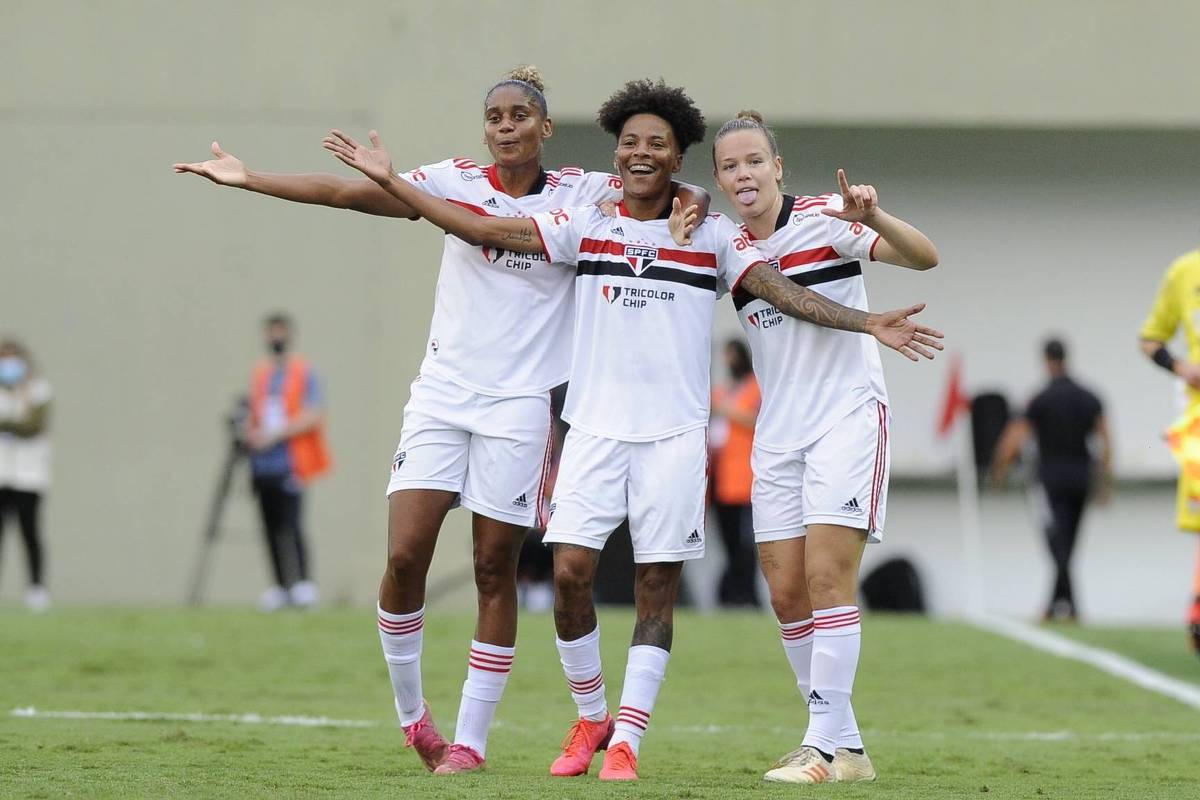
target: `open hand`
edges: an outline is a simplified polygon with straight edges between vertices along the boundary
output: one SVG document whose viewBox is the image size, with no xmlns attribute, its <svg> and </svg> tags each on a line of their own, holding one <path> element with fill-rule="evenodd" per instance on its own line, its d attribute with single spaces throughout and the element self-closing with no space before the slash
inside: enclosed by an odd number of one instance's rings
<svg viewBox="0 0 1200 800">
<path fill-rule="evenodd" d="M 389 180 L 394 174 L 390 157 L 382 145 L 377 131 L 373 130 L 369 131 L 370 148 L 359 143 L 347 134 L 335 129 L 323 140 L 323 147 L 344 163 L 361 171 L 365 175 L 380 184 Z"/>
<path fill-rule="evenodd" d="M 822 209 L 822 214 L 848 222 L 860 222 L 869 225 L 878 210 L 878 197 L 875 188 L 868 184 L 850 186 L 848 183 L 844 169 L 839 168 L 837 174 L 840 193 L 843 199 L 843 210 L 838 211 L 828 208 Z"/>
<path fill-rule="evenodd" d="M 203 176 L 220 185 L 243 187 L 247 184 L 247 173 L 244 163 L 239 159 L 222 151 L 218 142 L 214 140 L 210 148 L 215 158 L 207 161 L 190 163 L 177 163 L 172 166 L 175 173 L 193 173 Z"/>
<path fill-rule="evenodd" d="M 671 214 L 668 221 L 670 231 L 675 242 L 681 246 L 688 246 L 692 244 L 691 236 L 697 224 L 698 216 L 698 206 L 693 204 L 688 206 L 686 210 L 682 208 L 682 204 L 679 198 L 675 197 L 672 202 Z"/>
<path fill-rule="evenodd" d="M 926 307 L 923 302 L 907 308 L 890 311 L 875 315 L 868 323 L 866 332 L 872 335 L 881 343 L 897 351 L 912 361 L 919 361 L 918 355 L 928 359 L 934 359 L 935 350 L 939 351 L 945 348 L 939 340 L 945 336 L 935 329 L 914 322 L 908 318 L 920 312 Z"/>
</svg>

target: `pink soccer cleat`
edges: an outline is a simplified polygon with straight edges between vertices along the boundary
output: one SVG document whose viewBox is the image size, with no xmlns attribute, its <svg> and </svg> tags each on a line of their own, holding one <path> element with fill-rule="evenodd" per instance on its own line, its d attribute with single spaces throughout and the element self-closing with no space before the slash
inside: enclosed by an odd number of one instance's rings
<svg viewBox="0 0 1200 800">
<path fill-rule="evenodd" d="M 433 721 L 430 708 L 427 701 L 424 706 L 424 713 L 418 721 L 410 725 L 402 727 L 406 738 L 406 747 L 413 747 L 428 770 L 434 770 L 446 759 L 450 746 L 446 739 L 439 733 Z"/>
<path fill-rule="evenodd" d="M 605 719 L 598 722 L 580 718 L 573 724 L 563 741 L 561 754 L 553 763 L 549 771 L 552 776 L 565 777 L 586 775 L 596 751 L 606 748 L 614 730 L 615 722 L 610 715 L 606 715 Z"/>
<path fill-rule="evenodd" d="M 634 781 L 638 780 L 637 765 L 637 758 L 627 742 L 620 742 L 607 750 L 603 766 L 599 774 L 599 779 L 607 781 Z"/>
<path fill-rule="evenodd" d="M 451 744 L 446 758 L 434 771 L 434 775 L 454 775 L 479 771 L 485 769 L 485 760 L 477 751 L 467 745 Z"/>
</svg>

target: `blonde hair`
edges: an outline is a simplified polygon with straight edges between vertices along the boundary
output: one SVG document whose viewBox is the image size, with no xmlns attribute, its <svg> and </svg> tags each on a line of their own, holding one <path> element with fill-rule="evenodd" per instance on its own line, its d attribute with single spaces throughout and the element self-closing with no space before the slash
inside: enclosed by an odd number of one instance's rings
<svg viewBox="0 0 1200 800">
<path fill-rule="evenodd" d="M 762 115 L 754 109 L 739 111 L 735 117 L 722 125 L 714 138 L 713 151 L 714 168 L 716 166 L 715 147 L 719 140 L 730 133 L 741 130 L 756 130 L 761 132 L 766 140 L 773 158 L 779 157 L 778 145 L 773 131 L 764 123 Z"/>
<path fill-rule="evenodd" d="M 505 77 L 488 91 L 485 97 L 485 107 L 488 99 L 498 89 L 505 86 L 515 86 L 525 91 L 526 95 L 539 109 L 543 117 L 548 117 L 548 105 L 544 96 L 545 86 L 540 70 L 534 65 L 527 64 L 515 67 L 509 71 Z"/>
</svg>

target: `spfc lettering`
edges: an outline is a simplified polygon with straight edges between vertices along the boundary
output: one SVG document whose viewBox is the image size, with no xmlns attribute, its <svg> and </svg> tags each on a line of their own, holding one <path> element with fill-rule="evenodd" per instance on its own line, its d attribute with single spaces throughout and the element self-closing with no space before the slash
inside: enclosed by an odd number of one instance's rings
<svg viewBox="0 0 1200 800">
<path fill-rule="evenodd" d="M 657 259 L 658 255 L 658 248 L 635 245 L 625 245 L 625 258 L 630 263 L 635 275 L 639 275 Z"/>
</svg>

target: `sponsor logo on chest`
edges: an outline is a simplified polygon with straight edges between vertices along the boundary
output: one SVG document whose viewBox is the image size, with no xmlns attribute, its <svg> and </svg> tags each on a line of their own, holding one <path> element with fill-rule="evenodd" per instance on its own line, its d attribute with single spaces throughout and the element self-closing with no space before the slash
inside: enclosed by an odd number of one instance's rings
<svg viewBox="0 0 1200 800">
<path fill-rule="evenodd" d="M 768 306 L 758 311 L 752 312 L 747 317 L 747 321 L 754 327 L 761 330 L 772 328 L 783 323 L 786 317 L 783 313 L 773 306 Z"/>
<path fill-rule="evenodd" d="M 629 287 L 606 284 L 601 286 L 602 295 L 609 305 L 617 305 L 621 307 L 639 310 L 647 307 L 650 302 L 674 302 L 675 295 L 674 291 L 649 288 Z"/>
</svg>

